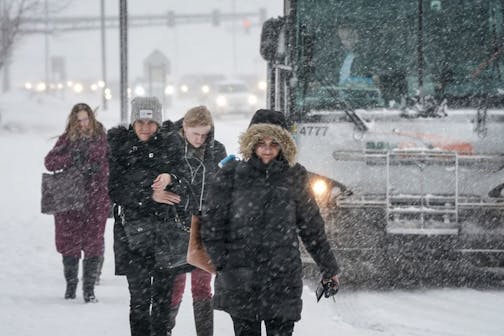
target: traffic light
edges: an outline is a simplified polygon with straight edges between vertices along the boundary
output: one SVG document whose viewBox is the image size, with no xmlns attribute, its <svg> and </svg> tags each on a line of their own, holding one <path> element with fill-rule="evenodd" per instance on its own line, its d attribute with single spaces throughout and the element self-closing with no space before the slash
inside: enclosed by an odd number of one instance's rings
<svg viewBox="0 0 504 336">
<path fill-rule="evenodd" d="M 168 11 L 167 14 L 167 26 L 170 27 L 174 27 L 176 23 L 175 14 L 175 12 L 173 11 Z"/>
<path fill-rule="evenodd" d="M 216 9 L 217 10 L 213 10 L 212 15 L 212 23 L 214 26 L 218 26 L 220 25 L 221 15 L 220 11 Z"/>
<path fill-rule="evenodd" d="M 248 34 L 250 33 L 250 29 L 252 25 L 252 23 L 249 19 L 245 18 L 242 22 L 242 27 L 243 25 L 244 31 L 247 35 Z"/>
</svg>

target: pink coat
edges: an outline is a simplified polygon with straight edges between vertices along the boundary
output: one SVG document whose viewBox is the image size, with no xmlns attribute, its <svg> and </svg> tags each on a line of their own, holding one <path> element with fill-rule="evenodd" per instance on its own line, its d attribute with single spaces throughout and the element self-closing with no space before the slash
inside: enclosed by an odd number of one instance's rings
<svg viewBox="0 0 504 336">
<path fill-rule="evenodd" d="M 110 203 L 108 195 L 108 176 L 109 172 L 108 159 L 108 145 L 105 133 L 89 140 L 80 139 L 72 142 L 68 139 L 67 135 L 63 134 L 58 139 L 54 147 L 45 158 L 45 166 L 50 171 L 58 170 L 77 165 L 86 177 L 86 203 L 83 209 L 78 211 L 70 211 L 55 215 L 56 250 L 64 256 L 71 256 L 80 257 L 82 251 L 89 257 L 103 255 L 104 245 L 104 230 L 110 207 Z"/>
</svg>

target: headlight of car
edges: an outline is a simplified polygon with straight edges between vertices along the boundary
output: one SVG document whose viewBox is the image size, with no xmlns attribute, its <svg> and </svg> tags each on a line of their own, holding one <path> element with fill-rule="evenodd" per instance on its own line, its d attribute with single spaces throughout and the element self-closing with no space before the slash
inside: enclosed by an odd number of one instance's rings
<svg viewBox="0 0 504 336">
<path fill-rule="evenodd" d="M 111 100 L 112 98 L 112 96 L 110 88 L 105 88 L 104 93 L 105 99 L 107 100 Z"/>
<path fill-rule="evenodd" d="M 165 87 L 164 94 L 167 95 L 173 95 L 175 90 L 173 85 L 168 85 Z"/>
<path fill-rule="evenodd" d="M 76 93 L 80 93 L 82 92 L 84 88 L 82 84 L 78 83 L 75 83 L 73 86 L 73 91 Z"/>
<path fill-rule="evenodd" d="M 249 105 L 256 105 L 257 103 L 257 97 L 254 95 L 249 95 L 248 97 L 248 101 Z"/>
<path fill-rule="evenodd" d="M 207 85 L 203 85 L 201 88 L 202 93 L 204 94 L 208 94 L 210 91 L 210 87 Z"/>
<path fill-rule="evenodd" d="M 217 106 L 222 107 L 226 106 L 227 104 L 227 100 L 225 96 L 219 95 L 218 97 L 217 95 L 216 102 Z"/>
<path fill-rule="evenodd" d="M 137 85 L 136 87 L 135 85 L 134 92 L 135 96 L 144 96 L 145 94 L 145 90 L 143 86 L 139 85 Z"/>
<path fill-rule="evenodd" d="M 44 92 L 47 88 L 45 82 L 38 82 L 35 87 L 35 90 L 38 92 Z"/>
<path fill-rule="evenodd" d="M 180 91 L 183 93 L 187 93 L 189 91 L 189 87 L 186 85 L 184 84 L 180 86 Z"/>
</svg>

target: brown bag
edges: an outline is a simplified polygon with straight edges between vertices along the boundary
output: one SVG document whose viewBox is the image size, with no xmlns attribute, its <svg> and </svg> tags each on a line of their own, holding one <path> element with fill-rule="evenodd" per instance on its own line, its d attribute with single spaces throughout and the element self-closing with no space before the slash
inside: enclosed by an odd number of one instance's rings
<svg viewBox="0 0 504 336">
<path fill-rule="evenodd" d="M 191 221 L 191 227 L 190 236 L 187 254 L 187 262 L 192 265 L 205 271 L 209 273 L 216 274 L 215 268 L 210 259 L 210 258 L 203 245 L 200 233 L 200 221 L 198 217 L 193 215 Z"/>
<path fill-rule="evenodd" d="M 86 194 L 85 191 L 85 183 L 83 174 L 75 167 L 71 167 L 60 172 L 48 173 L 43 173 L 41 191 L 42 195 L 41 200 L 41 212 L 44 214 L 55 214 L 65 212 L 72 210 L 80 210 L 84 207 Z"/>
</svg>

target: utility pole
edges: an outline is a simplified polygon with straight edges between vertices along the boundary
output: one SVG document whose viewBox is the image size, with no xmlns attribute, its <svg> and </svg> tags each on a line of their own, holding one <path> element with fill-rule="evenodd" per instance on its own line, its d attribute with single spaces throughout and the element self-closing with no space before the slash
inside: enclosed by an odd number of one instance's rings
<svg viewBox="0 0 504 336">
<path fill-rule="evenodd" d="M 232 59 L 233 69 L 233 75 L 236 75 L 237 65 L 237 61 L 236 32 L 236 27 L 235 20 L 232 20 L 232 53 L 233 61 Z M 236 0 L 232 0 L 232 16 L 235 17 L 236 15 Z"/>
<path fill-rule="evenodd" d="M 7 52 L 8 38 L 8 28 L 9 30 L 8 23 L 7 6 L 4 0 L 0 0 L 2 5 L 1 7 L 2 15 L 1 29 L 2 39 L 2 47 L 5 53 L 5 58 L 3 66 L 3 75 L 2 92 L 6 92 L 10 90 L 10 75 L 9 68 L 10 58 Z"/>
<path fill-rule="evenodd" d="M 50 59 L 49 46 L 49 7 L 48 0 L 45 0 L 44 3 L 45 26 L 45 35 L 44 33 L 45 39 L 44 47 L 45 51 L 45 65 L 44 69 L 45 73 L 45 77 L 46 93 L 50 92 L 49 91 L 49 89 L 50 73 L 49 75 L 50 70 L 49 57 Z"/>
<path fill-rule="evenodd" d="M 102 106 L 104 110 L 107 110 L 107 101 L 105 93 L 108 86 L 107 80 L 106 57 L 106 45 L 105 22 L 105 0 L 101 0 L 101 45 L 102 79 L 104 85 L 101 89 L 102 101 Z"/>
<path fill-rule="evenodd" d="M 121 123 L 126 126 L 128 122 L 128 98 L 127 94 L 128 82 L 128 73 L 127 36 L 127 31 L 128 27 L 127 18 L 127 0 L 119 0 L 119 19 L 120 41 L 120 99 L 121 119 Z"/>
</svg>

